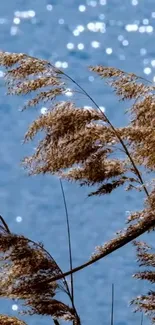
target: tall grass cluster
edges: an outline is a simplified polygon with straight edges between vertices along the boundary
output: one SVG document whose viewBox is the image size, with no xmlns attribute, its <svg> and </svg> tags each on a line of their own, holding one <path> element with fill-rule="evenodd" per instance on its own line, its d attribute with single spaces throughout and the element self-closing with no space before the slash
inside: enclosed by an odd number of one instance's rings
<svg viewBox="0 0 155 325">
<path fill-rule="evenodd" d="M 85 268 L 132 241 L 136 249 L 139 266 L 139 270 L 135 277 L 142 280 L 150 281 L 150 291 L 133 299 L 132 303 L 136 309 L 147 314 L 155 324 L 155 292 L 152 287 L 155 282 L 155 252 L 148 244 L 135 240 L 143 233 L 155 231 L 155 179 L 153 178 L 155 169 L 155 88 L 152 83 L 132 73 L 127 73 L 116 68 L 100 66 L 89 66 L 90 70 L 107 81 L 121 101 L 130 101 L 131 105 L 126 113 L 130 116 L 128 126 L 115 127 L 91 96 L 71 77 L 47 61 L 23 54 L 0 52 L 0 65 L 5 68 L 5 80 L 8 90 L 8 94 L 15 95 L 26 95 L 31 94 L 31 99 L 24 103 L 23 110 L 45 103 L 47 107 L 46 113 L 39 116 L 29 127 L 24 137 L 24 142 L 32 141 L 39 133 L 40 139 L 33 154 L 23 159 L 22 164 L 27 171 L 29 175 L 46 174 L 57 175 L 60 180 L 66 215 L 70 264 L 68 271 L 63 272 L 51 255 L 45 248 L 43 244 L 34 242 L 25 236 L 12 233 L 5 221 L 5 218 L 1 217 L 0 233 L 1 270 L 0 277 L 0 296 L 4 298 L 19 299 L 23 304 L 23 312 L 31 315 L 38 314 L 52 317 L 54 323 L 58 325 L 61 320 L 71 321 L 75 325 L 80 325 L 81 323 L 74 301 L 74 287 L 73 274 Z M 109 195 L 118 188 L 129 191 L 144 192 L 144 202 L 142 211 L 131 212 L 126 221 L 125 228 L 118 232 L 117 236 L 103 245 L 96 247 L 90 259 L 83 264 L 73 268 L 72 263 L 72 247 L 68 214 L 63 185 L 63 179 L 75 182 L 82 186 L 89 186 L 90 190 L 89 196 L 100 195 Z M 77 107 L 73 101 L 67 101 L 65 94 L 72 83 L 72 92 L 77 94 L 81 93 L 91 101 L 92 108 Z M 0 324 L 25 325 L 25 323 L 19 319 L 5 315 L 0 315 Z M 56 299 L 57 291 L 63 291 L 69 297 L 70 305 Z M 67 274 L 71 276 L 71 288 L 69 287 L 66 278 Z"/>
</svg>

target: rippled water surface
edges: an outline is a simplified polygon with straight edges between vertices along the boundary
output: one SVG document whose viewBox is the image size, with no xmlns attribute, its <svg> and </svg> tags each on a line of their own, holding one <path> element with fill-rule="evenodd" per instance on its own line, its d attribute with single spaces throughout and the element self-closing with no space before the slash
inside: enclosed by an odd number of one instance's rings
<svg viewBox="0 0 155 325">
<path fill-rule="evenodd" d="M 75 78 L 92 96 L 106 112 L 112 123 L 118 126 L 127 122 L 127 116 L 123 115 L 124 110 L 129 104 L 120 105 L 109 88 L 105 86 L 104 82 L 88 71 L 87 66 L 99 64 L 113 66 L 145 76 L 151 81 L 155 81 L 155 5 L 154 0 L 102 0 L 98 1 L 92 0 L 68 0 L 64 1 L 26 0 L 0 0 L 0 50 L 15 52 L 24 52 L 31 55 L 49 60 Z M 30 178 L 20 167 L 20 161 L 22 157 L 33 150 L 33 144 L 28 146 L 22 146 L 21 141 L 29 123 L 39 114 L 33 109 L 23 113 L 18 110 L 23 102 L 20 98 L 6 97 L 3 79 L 3 72 L 0 70 L 0 158 L 0 212 L 4 217 L 12 230 L 30 237 L 34 240 L 42 241 L 52 254 L 64 271 L 68 269 L 68 251 L 65 218 L 62 197 L 59 182 L 56 177 L 42 176 Z M 115 325 L 140 324 L 140 314 L 132 314 L 132 308 L 128 306 L 131 299 L 137 294 L 145 292 L 145 285 L 133 279 L 132 275 L 137 269 L 135 253 L 131 244 L 112 255 L 75 275 L 75 294 L 76 304 L 82 320 L 82 324 L 110 324 L 110 300 L 111 284 L 115 282 Z M 78 185 L 65 183 L 64 187 L 70 216 L 74 261 L 74 266 L 81 264 L 89 258 L 96 245 L 102 244 L 113 236 L 115 232 L 123 227 L 129 210 L 142 208 L 142 195 L 136 195 L 129 192 L 116 191 L 113 195 L 99 198 L 87 198 L 88 189 L 78 187 Z M 0 313 L 8 313 L 16 316 L 20 307 L 15 303 L 6 300 L 1 303 Z M 51 324 L 51 319 L 34 316 L 25 318 L 29 325 L 43 325 Z M 78 105 L 92 105 L 86 98 L 77 98 Z M 145 324 L 149 323 L 146 318 Z M 43 113 L 45 108 L 41 108 Z"/>
</svg>

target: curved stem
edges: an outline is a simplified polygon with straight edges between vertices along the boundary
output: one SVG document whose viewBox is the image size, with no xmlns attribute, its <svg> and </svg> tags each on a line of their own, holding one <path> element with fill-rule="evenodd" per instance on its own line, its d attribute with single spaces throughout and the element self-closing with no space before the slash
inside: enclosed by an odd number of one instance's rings
<svg viewBox="0 0 155 325">
<path fill-rule="evenodd" d="M 7 224 L 2 216 L 0 214 L 0 219 L 4 227 L 7 232 L 7 233 L 11 234 L 11 233 Z"/>
<path fill-rule="evenodd" d="M 60 325 L 60 322 L 59 324 L 58 320 L 53 319 L 54 324 L 56 325 Z"/>
<path fill-rule="evenodd" d="M 92 259 L 81 265 L 77 267 L 72 270 L 72 273 L 74 273 L 83 269 L 91 265 L 120 248 L 124 246 L 141 235 L 143 234 L 155 225 L 155 215 L 154 218 L 148 218 L 147 216 L 142 220 L 140 221 L 136 224 L 132 226 L 129 226 L 125 232 L 117 237 L 111 240 L 106 244 L 102 247 L 102 250 L 99 255 L 94 256 Z M 71 274 L 71 270 L 67 272 L 63 273 L 63 277 L 65 277 Z M 57 276 L 52 279 L 52 282 L 57 280 L 61 278 L 61 276 Z"/>
<path fill-rule="evenodd" d="M 49 258 L 52 259 L 59 270 L 61 274 L 60 280 L 61 279 L 63 279 L 63 281 L 65 285 L 66 289 L 65 291 L 68 295 L 70 299 L 74 310 L 77 318 L 78 324 L 79 325 L 80 325 L 80 319 L 76 310 L 74 303 L 74 299 L 72 298 L 72 294 L 70 292 L 67 281 L 65 278 L 64 276 L 63 278 L 63 273 L 53 257 L 52 256 L 42 245 L 28 238 L 27 237 L 28 242 L 32 243 L 32 244 L 37 246 L 46 253 Z M 8 234 L 11 234 L 11 232 L 7 224 L 2 216 L 0 214 L 0 219 L 4 227 L 5 228 L 2 228 L 6 230 Z M 59 325 L 60 323 L 56 320 L 53 319 L 54 323 Z M 72 274 L 71 277 L 73 277 Z M 63 192 L 64 194 L 64 191 Z"/>
<path fill-rule="evenodd" d="M 70 76 L 63 72 L 60 72 L 64 75 L 75 84 L 78 88 L 82 90 L 83 93 L 87 96 L 100 112 L 103 116 L 105 122 L 106 121 L 109 125 L 120 142 L 122 146 L 123 147 L 126 154 L 131 162 L 132 165 L 140 181 L 140 182 L 143 186 L 143 188 L 148 198 L 149 196 L 149 194 L 145 185 L 144 184 L 142 177 L 134 161 L 129 152 L 127 147 L 117 131 L 108 118 L 105 114 L 100 108 L 99 106 L 89 94 L 73 79 Z"/>
<path fill-rule="evenodd" d="M 77 325 L 81 325 L 80 319 L 74 304 L 74 300 L 72 299 L 72 295 L 71 295 L 67 281 L 63 275 L 63 273 L 53 257 L 52 256 L 43 246 L 38 243 L 37 243 L 34 241 L 28 238 L 26 239 L 33 244 L 38 246 L 40 248 L 48 255 L 50 259 L 52 259 L 60 271 L 61 273 L 62 274 L 58 276 L 58 281 L 59 279 L 63 279 L 64 283 L 66 287 L 66 291 L 65 291 L 68 295 L 71 301 L 73 309 L 74 309 L 77 319 Z M 73 273 L 73 268 L 72 271 L 69 271 Z M 53 280 L 53 278 L 51 282 L 55 281 Z M 57 277 L 57 276 L 55 277 L 56 279 Z"/>
<path fill-rule="evenodd" d="M 41 249 L 47 254 L 49 258 L 53 260 L 55 264 L 60 271 L 61 275 L 59 275 L 59 279 L 63 279 L 63 281 L 65 285 L 66 289 L 65 291 L 68 295 L 71 301 L 73 309 L 74 309 L 77 319 L 78 323 L 76 324 L 79 325 L 81 324 L 80 319 L 78 315 L 77 311 L 74 304 L 74 300 L 72 298 L 66 278 L 63 276 L 63 272 L 62 271 L 58 265 L 55 260 L 49 252 L 40 244 L 28 238 L 27 237 L 28 242 L 29 242 L 37 246 Z M 4 223 L 5 223 L 7 227 L 8 229 L 8 227 L 6 223 L 2 217 L 0 215 L 0 219 L 2 218 Z M 9 232 L 10 234 L 12 233 L 10 232 Z M 53 281 L 54 280 L 50 281 L 53 282 Z"/>
<path fill-rule="evenodd" d="M 114 325 L 114 285 L 112 282 L 112 295 L 111 300 L 112 298 L 111 305 L 111 319 L 110 324 L 113 325 Z"/>
<path fill-rule="evenodd" d="M 62 193 L 65 210 L 66 218 L 67 227 L 68 239 L 69 258 L 70 262 L 70 270 L 72 271 L 73 267 L 72 264 L 72 254 L 71 239 L 70 226 L 69 222 L 69 218 L 67 206 L 64 190 L 63 186 L 62 181 L 63 180 L 59 179 L 60 183 L 60 185 Z M 71 272 L 70 278 L 71 276 L 71 291 L 72 301 L 74 305 L 74 286 L 73 279 L 73 275 Z"/>
<path fill-rule="evenodd" d="M 70 296 L 70 293 L 67 281 L 66 280 L 64 276 L 63 278 L 63 273 L 53 257 L 52 256 L 42 245 L 28 238 L 27 239 L 28 241 L 33 244 L 37 246 L 45 252 L 50 259 L 52 259 L 59 270 L 62 276 L 59 278 L 64 280 L 63 281 L 66 287 L 67 291 L 66 291 L 69 296 Z"/>
<path fill-rule="evenodd" d="M 141 315 L 141 320 L 140 325 L 143 325 L 143 312 Z"/>
<path fill-rule="evenodd" d="M 73 308 L 76 314 L 77 320 L 78 323 L 75 324 L 79 325 L 81 324 L 80 319 L 75 306 L 74 301 L 74 287 L 73 276 L 72 269 L 73 271 L 72 258 L 72 254 L 71 237 L 69 221 L 69 216 L 68 212 L 66 199 L 64 190 L 63 185 L 61 179 L 58 180 L 60 180 L 60 184 L 63 198 L 65 210 L 66 216 L 67 227 L 68 239 L 69 256 L 70 264 L 70 270 L 71 272 L 70 276 L 71 280 L 71 294 L 69 289 L 68 287 L 69 295 L 69 296 L 71 300 Z M 73 323 L 74 325 L 74 320 Z"/>
</svg>

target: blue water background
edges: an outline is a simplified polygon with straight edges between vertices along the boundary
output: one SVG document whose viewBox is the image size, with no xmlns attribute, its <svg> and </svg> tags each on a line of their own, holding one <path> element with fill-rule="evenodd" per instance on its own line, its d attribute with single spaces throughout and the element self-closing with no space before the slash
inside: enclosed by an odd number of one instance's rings
<svg viewBox="0 0 155 325">
<path fill-rule="evenodd" d="M 60 1 L 32 0 L 0 0 L 0 49 L 4 51 L 21 52 L 48 60 L 62 68 L 79 82 L 105 110 L 112 123 L 117 126 L 127 124 L 128 118 L 124 113 L 125 108 L 129 107 L 129 103 L 120 104 L 111 91 L 104 82 L 88 71 L 87 66 L 100 64 L 117 67 L 144 76 L 153 82 L 155 75 L 155 0 L 102 0 L 98 1 L 72 0 Z M 0 198 L 0 212 L 7 222 L 11 230 L 29 237 L 37 241 L 42 241 L 64 271 L 68 270 L 69 266 L 65 215 L 59 181 L 56 177 L 46 176 L 28 177 L 20 166 L 20 160 L 27 154 L 32 152 L 34 145 L 25 146 L 21 144 L 24 134 L 30 122 L 39 114 L 34 108 L 22 113 L 18 110 L 24 99 L 6 96 L 2 71 L 0 71 Z M 145 292 L 147 287 L 139 281 L 132 278 L 132 274 L 137 271 L 136 257 L 134 248 L 130 244 L 95 264 L 74 275 L 75 285 L 75 302 L 83 324 L 87 325 L 100 324 L 109 324 L 110 318 L 111 284 L 115 283 L 115 324 L 120 325 L 130 324 L 135 325 L 139 324 L 141 315 L 132 313 L 132 309 L 129 305 L 130 300 L 138 294 Z M 74 267 L 88 260 L 97 245 L 101 245 L 114 236 L 116 231 L 124 227 L 128 211 L 140 209 L 143 203 L 143 194 L 123 192 L 121 188 L 110 196 L 88 198 L 89 189 L 80 187 L 76 184 L 70 184 L 66 182 L 64 186 L 70 217 Z M 6 313 L 17 316 L 18 312 L 15 301 L 1 300 L 0 313 Z M 34 316 L 22 318 L 30 325 L 46 325 L 51 324 L 51 319 L 45 317 Z M 86 98 L 76 96 L 78 105 L 92 105 Z M 153 234 L 149 243 L 153 243 Z M 149 323 L 146 317 L 145 324 Z"/>
</svg>

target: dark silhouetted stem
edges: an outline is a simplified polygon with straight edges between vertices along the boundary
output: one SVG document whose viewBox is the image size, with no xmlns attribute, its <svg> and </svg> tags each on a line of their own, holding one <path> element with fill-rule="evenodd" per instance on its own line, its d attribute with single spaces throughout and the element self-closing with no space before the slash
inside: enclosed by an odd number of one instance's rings
<svg viewBox="0 0 155 325">
<path fill-rule="evenodd" d="M 113 239 L 103 246 L 102 251 L 99 255 L 95 256 L 90 260 L 83 264 L 75 268 L 73 268 L 72 272 L 73 274 L 74 273 L 83 269 L 90 265 L 91 265 L 120 248 L 124 246 L 141 235 L 143 234 L 155 225 L 155 215 L 154 218 L 150 218 L 146 217 L 142 220 L 140 221 L 136 224 L 128 227 L 126 231 L 124 233 Z M 54 277 L 52 281 L 54 281 L 61 278 L 61 277 L 65 277 L 72 273 L 69 270 L 68 272 L 63 273 L 63 275 Z"/>
<path fill-rule="evenodd" d="M 112 284 L 112 293 L 111 300 L 112 298 L 111 303 L 111 319 L 110 324 L 113 325 L 114 325 L 114 284 Z"/>
<path fill-rule="evenodd" d="M 66 219 L 67 226 L 68 242 L 69 253 L 70 267 L 71 272 L 72 270 L 73 269 L 72 262 L 72 255 L 71 238 L 70 227 L 69 220 L 69 216 L 67 206 L 66 199 L 63 186 L 61 179 L 60 178 L 60 183 L 63 199 L 65 209 Z M 73 279 L 73 275 L 72 273 L 70 274 L 71 280 L 71 291 L 72 301 L 74 305 L 74 288 Z"/>
<path fill-rule="evenodd" d="M 0 214 L 0 219 L 4 227 L 9 234 L 11 234 L 11 233 L 7 224 L 1 215 Z"/>
<path fill-rule="evenodd" d="M 60 325 L 60 324 L 57 320 L 53 320 L 55 325 Z"/>
</svg>

